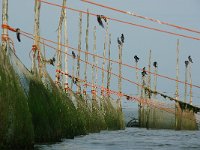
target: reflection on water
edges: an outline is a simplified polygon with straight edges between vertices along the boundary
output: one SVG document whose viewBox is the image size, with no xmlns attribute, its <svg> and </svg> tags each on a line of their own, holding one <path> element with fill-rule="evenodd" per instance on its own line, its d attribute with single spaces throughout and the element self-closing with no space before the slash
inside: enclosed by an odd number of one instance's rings
<svg viewBox="0 0 200 150">
<path fill-rule="evenodd" d="M 67 139 L 63 140 L 63 142 L 50 145 L 38 145 L 37 144 L 36 149 L 41 150 L 134 150 L 132 149 L 139 150 L 170 150 L 189 150 L 191 149 L 200 150 L 200 131 L 185 131 L 163 130 L 148 130 L 140 128 L 126 128 L 125 130 L 115 131 L 103 131 L 99 133 L 90 134 L 85 136 L 79 137 L 74 138 L 76 139 Z"/>
</svg>

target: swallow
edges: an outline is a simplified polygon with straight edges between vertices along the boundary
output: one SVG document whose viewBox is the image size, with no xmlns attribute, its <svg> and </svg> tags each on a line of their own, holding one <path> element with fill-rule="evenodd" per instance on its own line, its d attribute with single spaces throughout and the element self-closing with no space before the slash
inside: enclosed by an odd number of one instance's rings
<svg viewBox="0 0 200 150">
<path fill-rule="evenodd" d="M 53 66 L 54 66 L 55 58 L 53 56 L 53 58 L 49 60 L 49 63 Z"/>
<path fill-rule="evenodd" d="M 158 67 L 157 64 L 156 60 L 154 63 L 153 61 L 153 65 L 156 69 Z"/>
<path fill-rule="evenodd" d="M 188 56 L 188 58 L 189 62 L 193 63 L 191 56 Z"/>
<path fill-rule="evenodd" d="M 72 51 L 72 55 L 74 60 L 76 57 L 76 53 L 75 55 L 74 51 Z"/>
<path fill-rule="evenodd" d="M 140 58 L 136 55 L 134 56 L 135 62 L 138 62 Z"/>
<path fill-rule="evenodd" d="M 117 41 L 119 45 L 122 45 L 122 43 L 119 38 L 119 36 L 117 40 Z"/>
<path fill-rule="evenodd" d="M 143 78 L 145 75 L 147 75 L 145 68 L 144 66 L 142 73 Z"/>
<path fill-rule="evenodd" d="M 124 43 L 124 34 L 122 32 L 121 37 L 121 42 Z"/>
<path fill-rule="evenodd" d="M 188 67 L 189 61 L 186 60 L 185 63 L 186 69 Z"/>
<path fill-rule="evenodd" d="M 18 42 L 21 42 L 20 33 L 20 29 L 18 27 L 16 30 L 16 34 Z"/>
<path fill-rule="evenodd" d="M 99 16 L 103 19 L 104 19 L 105 22 L 107 22 L 107 18 L 103 15 Z"/>
<path fill-rule="evenodd" d="M 99 15 L 97 15 L 97 20 L 99 24 L 102 28 L 104 28 L 103 21 L 102 23 L 101 16 Z"/>
</svg>

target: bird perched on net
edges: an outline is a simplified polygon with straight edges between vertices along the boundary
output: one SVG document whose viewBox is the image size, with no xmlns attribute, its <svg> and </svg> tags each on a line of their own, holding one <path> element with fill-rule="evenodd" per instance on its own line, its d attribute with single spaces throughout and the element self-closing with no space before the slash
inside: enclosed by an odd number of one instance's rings
<svg viewBox="0 0 200 150">
<path fill-rule="evenodd" d="M 140 58 L 136 55 L 134 57 L 136 64 L 138 62 Z"/>
<path fill-rule="evenodd" d="M 101 19 L 101 15 L 97 15 L 97 20 L 99 24 L 103 29 L 104 27 L 103 23 Z"/>
<path fill-rule="evenodd" d="M 147 76 L 147 73 L 145 67 L 143 67 L 143 70 L 141 74 L 142 74 L 142 76 L 143 78 L 146 74 Z"/>
<path fill-rule="evenodd" d="M 105 15 L 100 15 L 101 19 L 103 19 L 106 23 L 107 21 L 107 17 L 103 16 Z"/>
<path fill-rule="evenodd" d="M 76 58 L 76 55 L 74 51 L 72 51 L 73 60 L 74 59 Z"/>
<path fill-rule="evenodd" d="M 124 34 L 122 32 L 121 37 L 121 42 L 124 43 Z"/>
<path fill-rule="evenodd" d="M 189 63 L 190 62 L 186 60 L 185 63 L 186 69 L 188 67 Z"/>
<path fill-rule="evenodd" d="M 16 34 L 18 42 L 21 42 L 20 33 L 20 29 L 18 28 L 16 28 Z"/>
<path fill-rule="evenodd" d="M 158 67 L 157 64 L 156 60 L 154 63 L 153 61 L 153 65 L 156 69 Z"/>
<path fill-rule="evenodd" d="M 188 58 L 189 62 L 193 63 L 193 61 L 191 57 L 192 56 L 188 56 Z"/>
<path fill-rule="evenodd" d="M 122 43 L 119 38 L 118 36 L 117 41 L 119 45 L 122 45 Z"/>
<path fill-rule="evenodd" d="M 55 62 L 55 57 L 53 57 L 53 58 L 49 60 L 49 65 L 50 63 L 53 67 Z"/>
</svg>

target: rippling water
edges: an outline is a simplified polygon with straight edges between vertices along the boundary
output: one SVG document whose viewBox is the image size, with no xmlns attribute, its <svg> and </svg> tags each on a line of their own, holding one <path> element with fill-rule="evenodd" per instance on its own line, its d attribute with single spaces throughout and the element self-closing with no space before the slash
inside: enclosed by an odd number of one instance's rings
<svg viewBox="0 0 200 150">
<path fill-rule="evenodd" d="M 190 150 L 194 149 L 196 150 L 200 150 L 200 131 L 185 131 L 163 130 L 148 130 L 141 128 L 126 128 L 125 130 L 115 131 L 103 131 L 99 133 L 90 134 L 85 136 L 79 137 L 74 138 L 76 139 L 66 139 L 62 142 L 51 145 L 40 145 L 36 146 L 36 149 L 43 150 Z"/>
</svg>

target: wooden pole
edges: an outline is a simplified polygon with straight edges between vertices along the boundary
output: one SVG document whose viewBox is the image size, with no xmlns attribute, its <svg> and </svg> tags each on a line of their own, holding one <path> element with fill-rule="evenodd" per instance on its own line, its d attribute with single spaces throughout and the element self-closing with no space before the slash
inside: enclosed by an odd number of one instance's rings
<svg viewBox="0 0 200 150">
<path fill-rule="evenodd" d="M 176 51 L 177 55 L 176 66 L 176 89 L 175 96 L 176 94 L 176 99 L 179 99 L 179 89 L 178 85 L 179 73 L 179 38 L 177 41 L 177 47 Z"/>
<path fill-rule="evenodd" d="M 188 67 L 189 66 L 185 65 L 185 88 L 184 97 L 184 101 L 186 104 L 187 96 L 187 83 L 186 85 L 188 78 Z"/>
<path fill-rule="evenodd" d="M 65 12 L 64 13 L 65 9 L 64 6 L 61 10 L 61 14 L 60 16 L 58 30 L 58 34 L 57 38 L 58 38 L 57 55 L 57 68 L 55 69 L 59 70 L 62 70 L 62 56 L 61 52 L 62 48 L 61 44 L 62 32 L 62 28 Z M 58 72 L 56 72 L 56 84 L 59 86 L 63 85 L 60 83 L 60 81 L 61 76 L 64 76 Z M 66 4 L 66 1 L 64 0 L 63 1 L 62 7 L 63 6 L 67 5 Z"/>
<path fill-rule="evenodd" d="M 111 60 L 110 62 L 111 56 L 111 34 L 109 34 L 109 38 L 108 49 L 108 60 L 109 58 L 107 69 L 108 70 L 107 75 L 107 90 L 111 89 L 110 88 L 111 75 L 110 71 L 111 73 Z M 107 95 L 109 99 L 110 96 L 110 93 L 108 91 Z"/>
<path fill-rule="evenodd" d="M 79 17 L 79 36 L 78 47 L 78 51 L 77 66 L 77 78 L 80 79 L 80 64 L 81 52 L 81 48 L 82 34 L 82 12 L 80 12 Z M 80 95 L 81 89 L 80 82 L 78 82 L 77 85 L 77 91 Z"/>
<path fill-rule="evenodd" d="M 2 24 L 4 25 L 8 25 L 8 0 L 2 0 Z M 6 41 L 8 34 L 8 29 L 7 28 L 3 28 L 2 30 L 2 50 L 6 51 L 8 43 L 7 39 Z M 4 36 L 5 38 L 4 40 L 3 38 Z"/>
<path fill-rule="evenodd" d="M 149 54 L 149 61 L 148 68 L 148 72 L 151 72 L 151 56 L 152 58 L 151 54 L 152 56 L 152 52 L 150 49 Z M 148 73 L 148 88 L 151 89 L 151 75 L 152 74 Z M 148 97 L 150 100 L 151 96 L 151 94 L 149 91 L 148 93 Z"/>
<path fill-rule="evenodd" d="M 154 91 L 157 91 L 157 75 L 158 71 L 157 67 L 154 67 Z M 154 94 L 154 98 L 156 98 L 156 94 Z"/>
<path fill-rule="evenodd" d="M 157 76 L 158 70 L 156 66 L 154 66 L 154 91 L 157 91 Z M 156 128 L 157 122 L 156 116 L 157 118 L 156 113 L 156 108 L 153 108 L 153 124 L 154 128 Z M 156 92 L 153 96 L 154 99 L 156 99 Z"/>
<path fill-rule="evenodd" d="M 43 39 L 43 61 L 44 59 L 43 63 L 44 65 L 43 66 L 44 72 L 43 70 L 44 80 L 44 84 L 47 85 L 47 75 L 46 62 L 46 51 L 45 46 L 45 42 Z"/>
<path fill-rule="evenodd" d="M 189 63 L 189 69 L 190 83 L 190 103 L 192 106 L 192 65 L 193 64 Z"/>
<path fill-rule="evenodd" d="M 36 47 L 37 48 L 33 51 L 32 62 L 32 72 L 35 74 L 37 74 L 36 61 L 36 54 L 40 48 L 39 40 L 40 40 L 39 36 L 40 36 L 39 32 L 39 28 L 40 22 L 39 23 L 40 16 L 40 12 L 41 2 L 37 0 L 35 0 L 35 9 L 34 24 L 34 44 Z"/>
<path fill-rule="evenodd" d="M 150 110 L 149 105 L 147 105 L 146 114 L 147 119 L 146 122 L 146 128 L 149 129 L 149 124 L 150 114 Z M 152 71 L 151 70 L 151 49 L 149 52 L 149 57 L 148 72 Z M 151 87 L 151 75 L 152 74 L 148 73 L 148 88 L 150 91 Z M 148 102 L 151 98 L 151 93 L 152 92 L 148 91 L 148 96 L 147 100 Z"/>
<path fill-rule="evenodd" d="M 86 46 L 85 60 L 86 64 L 85 62 L 85 67 L 84 72 L 85 80 L 87 83 L 87 68 L 88 56 L 89 46 L 88 42 L 89 38 L 88 40 L 89 36 L 89 11 L 87 8 L 87 21 L 86 36 L 85 40 Z M 85 90 L 83 90 L 86 95 L 87 86 L 85 84 L 84 89 Z"/>
<path fill-rule="evenodd" d="M 96 100 L 96 88 L 94 87 L 95 77 L 95 67 L 94 66 L 96 62 L 96 57 L 97 56 L 93 55 L 93 59 L 92 72 L 92 99 L 95 100 Z M 93 48 L 93 54 L 96 54 L 96 27 L 95 25 L 93 32 L 94 41 Z"/>
<path fill-rule="evenodd" d="M 106 26 L 106 34 L 104 44 L 103 58 L 102 69 L 102 86 L 104 89 L 104 81 L 105 75 L 104 70 L 106 62 L 106 50 L 107 46 L 108 34 L 108 21 L 105 23 L 107 23 Z M 104 92 L 105 92 L 102 88 L 101 93 L 101 95 L 104 96 Z"/>
<path fill-rule="evenodd" d="M 138 69 L 137 70 L 138 66 L 138 62 L 136 61 L 135 60 L 136 73 L 136 80 L 137 84 L 139 84 L 139 80 Z M 139 86 L 137 86 L 137 94 L 139 97 Z"/>
<path fill-rule="evenodd" d="M 142 109 L 142 104 L 140 103 L 138 103 L 138 115 L 139 127 L 141 127 L 141 109 L 142 111 L 141 107 Z M 138 60 L 135 59 L 135 66 L 136 70 L 135 68 L 136 76 L 136 81 L 138 85 L 140 84 L 139 81 L 138 68 Z M 137 86 L 137 95 L 139 99 L 139 86 Z M 141 88 L 141 94 L 143 89 L 144 88 Z"/>
<path fill-rule="evenodd" d="M 177 47 L 176 52 L 177 56 L 176 65 L 176 93 L 175 91 L 176 98 L 178 101 L 179 97 L 179 90 L 178 86 L 179 72 L 179 38 L 177 41 Z M 176 124 L 176 129 L 179 130 L 181 129 L 181 123 L 180 118 L 181 120 L 180 116 L 181 118 L 180 112 L 181 114 L 181 109 L 179 104 L 180 103 L 176 102 L 175 106 L 176 108 L 175 123 L 176 123 L 175 126 Z"/>
<path fill-rule="evenodd" d="M 118 86 L 118 92 L 121 93 L 122 93 L 122 52 L 123 42 L 122 45 L 118 45 L 119 51 L 119 71 Z M 118 102 L 117 100 L 119 108 L 121 109 L 121 98 L 122 100 L 121 95 L 118 96 Z"/>
<path fill-rule="evenodd" d="M 68 33 L 67 18 L 67 9 L 64 9 L 64 38 L 65 52 L 65 58 L 64 56 L 65 62 L 64 60 L 65 64 L 65 73 L 68 73 L 68 54 L 67 56 L 68 52 L 68 46 L 67 48 L 68 44 Z M 68 80 L 68 76 L 65 76 L 64 87 L 64 88 L 66 92 L 69 86 Z M 63 6 L 65 6 L 66 8 L 67 4 L 67 0 L 63 0 Z M 73 63 L 73 67 L 74 69 L 74 65 Z M 74 63 L 74 60 L 73 61 Z"/>
<path fill-rule="evenodd" d="M 73 57 L 72 64 L 72 72 L 71 85 L 71 91 L 73 89 L 74 79 L 74 74 L 75 70 L 74 72 L 75 68 L 75 59 Z"/>
<path fill-rule="evenodd" d="M 99 84 L 98 83 L 98 69 L 96 66 L 95 75 L 96 73 L 95 78 L 95 85 Z M 97 66 L 98 66 L 98 57 L 96 57 L 96 63 L 95 61 L 96 65 Z M 97 91 L 98 93 L 97 88 L 97 87 L 95 87 L 96 94 L 98 94 Z"/>
</svg>

